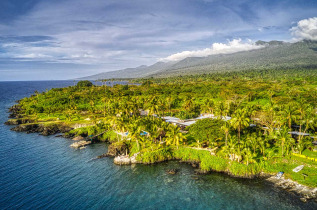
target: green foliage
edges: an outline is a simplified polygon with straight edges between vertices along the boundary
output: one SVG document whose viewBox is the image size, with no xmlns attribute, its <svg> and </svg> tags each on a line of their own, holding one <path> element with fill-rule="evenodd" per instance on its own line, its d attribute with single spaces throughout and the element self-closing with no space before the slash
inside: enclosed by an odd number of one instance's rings
<svg viewBox="0 0 317 210">
<path fill-rule="evenodd" d="M 151 86 L 149 85 L 153 84 L 153 82 L 149 80 L 144 81 L 142 84 L 144 86 Z"/>
<path fill-rule="evenodd" d="M 154 150 L 149 150 L 142 151 L 141 155 L 139 155 L 137 156 L 137 160 L 142 161 L 142 163 L 144 163 L 148 164 L 153 163 L 160 162 L 172 159 L 173 157 L 172 151 L 170 147 L 166 147 L 164 148 L 158 148 Z"/>
<path fill-rule="evenodd" d="M 101 139 L 105 141 L 108 141 L 110 143 L 116 142 L 117 140 L 117 135 L 114 131 L 110 130 L 112 131 L 109 131 L 103 134 Z"/>
<path fill-rule="evenodd" d="M 193 137 L 197 142 L 197 146 L 199 146 L 206 142 L 210 145 L 217 140 L 223 139 L 224 137 L 224 133 L 221 128 L 224 124 L 225 123 L 223 120 L 215 119 L 202 119 L 193 124 L 186 128 Z"/>
<path fill-rule="evenodd" d="M 312 158 L 317 158 L 317 152 L 315 151 L 316 152 L 312 151 L 311 151 L 307 149 L 301 153 L 304 155 Z"/>
<path fill-rule="evenodd" d="M 184 120 L 189 119 L 191 119 L 196 117 L 200 114 L 196 112 L 181 111 L 177 113 L 176 112 L 175 117 L 177 117 Z"/>
<path fill-rule="evenodd" d="M 89 87 L 93 86 L 93 83 L 91 81 L 87 80 L 82 80 L 84 81 L 79 81 L 76 86 L 79 87 Z"/>
<path fill-rule="evenodd" d="M 261 171 L 262 173 L 263 167 L 261 163 L 248 164 L 248 165 L 235 162 L 236 161 L 234 161 L 230 163 L 228 169 L 232 175 L 236 176 L 251 177 L 255 175 L 258 175 Z"/>
<path fill-rule="evenodd" d="M 174 151 L 175 157 L 184 161 L 191 161 L 200 162 L 200 166 L 201 170 L 206 171 L 211 171 L 228 172 L 233 175 L 238 176 L 244 177 L 253 176 L 258 174 L 262 171 L 262 167 L 258 164 L 253 164 L 247 165 L 228 160 L 220 157 L 210 155 L 208 151 L 192 149 L 193 148 L 181 148 L 178 150 Z"/>
</svg>

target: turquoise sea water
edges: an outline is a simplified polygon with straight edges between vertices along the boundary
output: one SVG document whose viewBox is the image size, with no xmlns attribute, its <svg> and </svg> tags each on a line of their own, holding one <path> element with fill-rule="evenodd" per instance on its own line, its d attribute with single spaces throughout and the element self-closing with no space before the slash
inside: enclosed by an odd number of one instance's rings
<svg viewBox="0 0 317 210">
<path fill-rule="evenodd" d="M 296 196 L 280 190 L 261 180 L 248 180 L 232 178 L 222 174 L 216 173 L 201 176 L 195 175 L 194 170 L 190 165 L 179 163 L 175 161 L 153 165 L 115 166 L 112 158 L 107 158 L 92 160 L 96 156 L 106 152 L 106 144 L 93 144 L 82 150 L 75 150 L 69 147 L 73 140 L 51 136 L 46 137 L 35 134 L 18 133 L 10 131 L 10 127 L 3 124 L 7 119 L 7 109 L 19 99 L 30 95 L 36 90 L 41 91 L 55 87 L 61 87 L 72 85 L 73 81 L 47 81 L 43 82 L 0 82 L 0 209 L 317 209 L 317 204 L 313 202 L 303 203 Z M 181 171 L 176 175 L 168 175 L 165 171 L 172 168 L 177 168 Z"/>
</svg>

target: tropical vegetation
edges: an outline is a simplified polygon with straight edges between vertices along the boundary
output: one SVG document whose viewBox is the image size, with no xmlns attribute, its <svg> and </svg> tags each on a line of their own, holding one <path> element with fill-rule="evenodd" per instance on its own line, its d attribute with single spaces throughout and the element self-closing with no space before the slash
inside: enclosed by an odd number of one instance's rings
<svg viewBox="0 0 317 210">
<path fill-rule="evenodd" d="M 20 118 L 31 119 L 35 123 L 64 123 L 74 127 L 80 125 L 85 126 L 68 132 L 66 136 L 81 136 L 85 137 L 102 133 L 96 140 L 124 144 L 127 148 L 126 153 L 131 156 L 138 153 L 137 160 L 146 163 L 153 163 L 166 160 L 175 159 L 199 162 L 202 171 L 225 171 L 237 176 L 252 176 L 261 172 L 274 173 L 284 171 L 286 176 L 311 186 L 317 186 L 317 174 L 316 149 L 313 144 L 317 121 L 316 109 L 317 105 L 317 70 L 304 70 L 258 71 L 250 71 L 219 73 L 161 78 L 152 78 L 133 80 L 133 84 L 129 84 L 109 86 L 95 86 L 86 81 L 77 83 L 79 85 L 62 88 L 55 88 L 42 93 L 35 92 L 33 96 L 19 100 L 20 112 Z M 201 116 L 208 116 L 189 126 L 175 125 L 165 121 L 163 116 L 170 116 L 177 117 L 184 121 Z M 306 167 L 299 173 L 293 173 L 291 169 L 303 163 Z M 303 173 L 308 176 L 303 177 Z"/>
</svg>

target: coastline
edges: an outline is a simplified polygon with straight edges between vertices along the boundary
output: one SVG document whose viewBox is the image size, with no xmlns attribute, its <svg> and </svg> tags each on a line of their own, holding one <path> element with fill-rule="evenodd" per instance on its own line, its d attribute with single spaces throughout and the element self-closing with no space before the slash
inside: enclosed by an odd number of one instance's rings
<svg viewBox="0 0 317 210">
<path fill-rule="evenodd" d="M 208 174 L 213 172 L 226 174 L 231 177 L 237 178 L 250 179 L 254 179 L 258 178 L 263 179 L 269 183 L 274 187 L 278 188 L 290 193 L 295 193 L 299 198 L 302 202 L 306 202 L 313 201 L 317 202 L 317 187 L 313 188 L 300 184 L 295 181 L 288 179 L 284 177 L 277 178 L 276 176 L 269 173 L 263 172 L 258 173 L 251 176 L 247 175 L 247 176 L 234 175 L 229 171 L 221 171 L 212 169 L 208 171 L 201 170 L 200 166 L 200 162 L 193 160 L 172 159 L 170 160 L 175 160 L 182 163 L 190 164 L 195 169 L 195 173 L 199 175 L 203 175 Z M 148 163 L 144 163 L 136 160 L 136 154 L 130 157 L 127 155 L 120 155 L 114 157 L 114 164 L 120 165 L 143 164 L 150 164 Z M 151 164 L 156 164 L 162 162 L 170 161 L 165 159 L 165 161 L 160 161 Z M 109 155 L 106 155 L 99 158 L 105 157 L 109 157 Z M 174 172 L 169 174 L 175 174 Z"/>
<path fill-rule="evenodd" d="M 203 169 L 201 167 L 201 161 L 194 158 L 192 159 L 188 157 L 181 157 L 173 154 L 172 158 L 163 159 L 152 162 L 143 161 L 135 152 L 131 157 L 126 154 L 126 148 L 117 148 L 115 147 L 111 153 L 107 153 L 99 156 L 97 158 L 109 157 L 110 156 L 114 157 L 114 164 L 120 165 L 137 164 L 155 164 L 161 162 L 172 160 L 177 160 L 180 162 L 191 164 L 195 168 L 199 168 L 195 170 L 197 174 L 207 174 L 212 172 L 223 173 L 232 177 L 249 179 L 260 178 L 264 179 L 274 186 L 291 193 L 294 193 L 299 196 L 302 202 L 307 202 L 311 200 L 317 201 L 317 188 L 312 188 L 298 183 L 298 182 L 282 177 L 278 179 L 271 173 L 261 171 L 257 173 L 236 174 L 227 168 L 223 170 L 215 168 Z M 58 134 L 59 133 L 63 133 L 62 137 L 69 138 L 64 134 L 74 129 L 91 125 L 92 124 L 68 124 L 62 121 L 54 122 L 48 122 L 40 123 L 36 122 L 31 119 L 20 118 L 17 114 L 18 106 L 14 105 L 9 110 L 11 113 L 9 118 L 13 118 L 4 123 L 7 125 L 16 126 L 11 128 L 12 131 L 30 133 L 38 133 L 45 136 Z M 71 146 L 78 149 L 85 148 L 89 141 L 77 141 L 71 145 L 78 144 L 78 146 Z M 228 161 L 220 157 L 216 157 L 223 160 Z M 113 144 L 109 144 L 110 148 Z"/>
</svg>

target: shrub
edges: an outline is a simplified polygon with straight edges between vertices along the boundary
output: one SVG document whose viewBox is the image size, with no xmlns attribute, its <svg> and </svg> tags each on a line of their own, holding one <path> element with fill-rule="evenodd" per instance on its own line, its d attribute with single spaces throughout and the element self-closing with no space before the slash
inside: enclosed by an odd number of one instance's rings
<svg viewBox="0 0 317 210">
<path fill-rule="evenodd" d="M 79 87 L 89 87 L 93 86 L 93 83 L 92 82 L 87 80 L 82 80 L 84 81 L 79 81 L 76 86 Z"/>
</svg>

